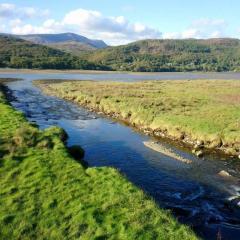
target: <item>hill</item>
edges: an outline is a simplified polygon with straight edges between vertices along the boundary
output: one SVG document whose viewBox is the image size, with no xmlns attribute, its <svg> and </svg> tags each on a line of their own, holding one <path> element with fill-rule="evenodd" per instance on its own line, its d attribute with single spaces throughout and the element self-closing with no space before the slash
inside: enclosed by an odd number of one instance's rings
<svg viewBox="0 0 240 240">
<path fill-rule="evenodd" d="M 110 47 L 92 52 L 83 54 L 82 58 L 108 66 L 115 70 L 136 71 L 148 71 L 152 72 L 165 71 L 235 71 L 240 70 L 240 40 L 236 39 L 222 38 L 224 39 L 215 39 L 199 40 L 195 39 L 179 40 L 145 40 L 139 41 L 126 45 L 114 47 Z"/>
<path fill-rule="evenodd" d="M 96 50 L 96 48 L 92 46 L 87 44 L 74 41 L 65 41 L 67 42 L 62 42 L 47 44 L 47 46 L 58 49 L 62 51 L 63 51 L 79 56 L 82 52 L 87 51 L 91 51 Z"/>
<path fill-rule="evenodd" d="M 30 42 L 7 35 L 0 35 L 0 67 L 24 68 L 28 68 L 30 69 L 34 68 L 39 69 L 78 69 L 101 70 L 108 70 L 105 67 L 98 64 L 88 62 L 87 60 L 81 59 L 68 53 L 46 46 L 41 45 Z"/>
<path fill-rule="evenodd" d="M 15 37 L 35 43 L 52 47 L 72 53 L 77 54 L 81 53 L 82 51 L 86 51 L 104 48 L 108 47 L 107 46 L 105 42 L 101 40 L 93 40 L 77 34 L 71 33 L 62 33 L 58 34 L 41 34 L 19 35 L 14 35 Z"/>
<path fill-rule="evenodd" d="M 135 71 L 144 72 L 165 72 L 202 71 L 206 72 L 215 71 L 219 72 L 228 71 L 240 71 L 240 40 L 230 38 L 199 40 L 195 39 L 179 40 L 144 40 L 135 42 L 125 45 L 114 47 L 105 47 L 105 43 L 101 41 L 97 41 L 98 47 L 104 47 L 100 49 L 89 43 L 80 42 L 80 39 L 87 39 L 79 35 L 68 33 L 70 34 L 46 34 L 26 35 L 29 41 L 15 38 L 13 35 L 0 35 L 0 67 L 28 68 L 51 69 L 78 69 L 101 70 Z M 42 45 L 31 42 L 32 41 L 44 44 Z"/>
</svg>

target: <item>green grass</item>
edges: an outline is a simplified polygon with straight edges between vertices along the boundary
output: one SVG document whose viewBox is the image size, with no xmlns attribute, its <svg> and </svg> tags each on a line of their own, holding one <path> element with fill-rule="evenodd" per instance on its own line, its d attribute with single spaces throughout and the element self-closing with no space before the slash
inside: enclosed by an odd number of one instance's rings
<svg viewBox="0 0 240 240">
<path fill-rule="evenodd" d="M 41 87 L 46 93 L 55 95 L 62 98 L 76 102 L 89 108 L 97 109 L 111 115 L 114 113 L 118 118 L 126 120 L 142 129 L 149 128 L 154 131 L 162 132 L 167 136 L 177 139 L 182 139 L 193 144 L 197 141 L 201 140 L 207 148 L 220 148 L 229 154 L 236 155 L 240 155 L 240 81 L 236 80 L 180 80 L 169 81 L 152 81 L 129 83 L 99 82 L 87 81 L 72 81 L 68 82 L 60 81 L 38 81 L 37 85 Z"/>
<path fill-rule="evenodd" d="M 41 131 L 26 121 L 25 117 L 8 105 L 0 90 L 0 200 L 0 239 L 88 239 L 182 239 L 198 239 L 189 227 L 179 224 L 168 211 L 160 209 L 155 203 L 140 190 L 129 182 L 114 169 L 106 167 L 92 168 L 84 168 L 80 161 L 73 160 L 63 143 L 64 133 L 61 129 L 54 127 Z"/>
</svg>

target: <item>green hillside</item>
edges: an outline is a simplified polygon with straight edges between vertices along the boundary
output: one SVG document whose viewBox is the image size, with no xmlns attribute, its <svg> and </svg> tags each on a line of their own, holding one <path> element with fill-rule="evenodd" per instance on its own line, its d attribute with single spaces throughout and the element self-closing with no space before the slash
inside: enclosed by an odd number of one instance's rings
<svg viewBox="0 0 240 240">
<path fill-rule="evenodd" d="M 205 72 L 214 71 L 220 72 L 225 71 L 240 71 L 240 40 L 227 38 L 219 39 L 195 40 L 197 39 L 179 40 L 145 40 L 132 43 L 125 45 L 114 47 L 109 47 L 101 49 L 95 49 L 71 42 L 49 44 L 49 46 L 41 45 L 20 39 L 15 38 L 9 35 L 0 35 L 0 67 L 49 69 L 77 69 L 100 70 L 134 71 L 145 72 L 161 72 L 168 71 L 172 72 L 183 71 L 201 71 Z"/>
<path fill-rule="evenodd" d="M 115 70 L 138 71 L 151 71 L 149 72 L 158 71 L 240 71 L 240 40 L 234 39 L 213 39 L 203 40 L 189 39 L 187 40 L 148 40 L 140 41 L 121 46 L 102 49 L 81 56 L 82 58 L 111 67 Z"/>
<path fill-rule="evenodd" d="M 65 41 L 67 42 L 63 42 L 47 44 L 46 45 L 52 48 L 55 48 L 60 50 L 63 51 L 79 56 L 79 54 L 80 54 L 85 51 L 92 51 L 98 49 L 88 44 L 76 42 L 77 41 Z"/>
<path fill-rule="evenodd" d="M 103 66 L 95 63 L 91 63 L 86 60 L 80 59 L 77 57 L 59 50 L 45 46 L 36 44 L 20 39 L 5 35 L 0 35 L 0 67 L 22 68 L 37 69 L 78 69 L 101 70 L 108 70 Z"/>
</svg>

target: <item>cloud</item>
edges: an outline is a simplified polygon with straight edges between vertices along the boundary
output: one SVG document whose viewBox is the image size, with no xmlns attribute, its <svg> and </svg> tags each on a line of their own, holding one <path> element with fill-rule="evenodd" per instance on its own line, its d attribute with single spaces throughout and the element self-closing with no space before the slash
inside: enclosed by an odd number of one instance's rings
<svg viewBox="0 0 240 240">
<path fill-rule="evenodd" d="M 240 27 L 236 30 L 239 35 L 240 33 Z"/>
<path fill-rule="evenodd" d="M 12 29 L 12 33 L 21 35 L 30 34 L 38 34 L 49 33 L 53 33 L 53 31 L 52 30 L 48 30 L 45 28 L 41 26 L 33 26 L 30 24 L 27 24 L 19 26 L 18 25 L 13 28 Z"/>
<path fill-rule="evenodd" d="M 74 29 L 81 29 L 81 32 L 89 36 L 96 37 L 100 36 L 108 40 L 109 40 L 112 44 L 117 37 L 118 40 L 114 42 L 122 43 L 127 42 L 134 40 L 149 38 L 161 38 L 162 35 L 161 32 L 153 28 L 147 26 L 141 23 L 135 22 L 133 23 L 127 20 L 125 17 L 121 16 L 114 17 L 104 16 L 99 11 L 95 11 L 82 9 L 77 9 L 66 14 L 62 21 L 62 25 L 70 27 Z"/>
<path fill-rule="evenodd" d="M 0 17 L 3 18 L 11 17 L 13 14 L 15 9 L 15 5 L 13 4 L 3 3 L 1 4 L 0 5 Z"/>
<path fill-rule="evenodd" d="M 227 23 L 222 19 L 213 19 L 203 18 L 195 21 L 186 29 L 180 32 L 167 32 L 163 33 L 157 29 L 140 22 L 131 22 L 123 16 L 106 16 L 98 11 L 79 8 L 66 13 L 59 21 L 50 17 L 50 12 L 46 9 L 39 9 L 31 7 L 18 7 L 14 4 L 2 3 L 0 6 L 0 32 L 8 32 L 16 34 L 27 34 L 50 33 L 73 32 L 91 38 L 98 39 L 102 39 L 109 44 L 114 45 L 124 44 L 133 41 L 144 39 L 157 39 L 161 38 L 170 39 L 199 38 L 213 38 L 226 36 L 225 31 L 227 27 Z M 38 20 L 29 22 L 30 18 Z"/>
<path fill-rule="evenodd" d="M 49 10 L 42 10 L 29 7 L 24 7 L 18 8 L 15 4 L 0 4 L 0 19 L 8 26 L 9 32 L 16 34 L 54 33 L 67 32 L 72 32 L 87 36 L 87 37 L 101 39 L 105 40 L 109 44 L 115 45 L 127 43 L 131 41 L 149 38 L 162 38 L 162 33 L 158 30 L 153 28 L 139 22 L 131 22 L 122 16 L 104 16 L 100 11 L 88 10 L 80 8 L 69 12 L 65 14 L 62 19 L 58 20 L 46 18 L 49 14 Z M 28 18 L 41 17 L 46 17 L 39 25 L 29 23 Z"/>
<path fill-rule="evenodd" d="M 14 4 L 4 3 L 0 3 L 0 19 L 8 21 L 7 20 L 14 18 L 23 19 L 39 17 L 43 18 L 48 17 L 49 13 L 50 13 L 48 9 L 39 9 L 31 7 L 18 7 Z"/>
<path fill-rule="evenodd" d="M 227 24 L 225 20 L 221 19 L 214 19 L 202 18 L 204 19 L 199 19 L 195 21 L 185 30 L 181 32 L 168 32 L 163 34 L 163 38 L 167 39 L 170 38 L 178 38 L 182 39 L 187 38 L 213 38 L 222 37 L 226 36 L 226 32 Z"/>
</svg>

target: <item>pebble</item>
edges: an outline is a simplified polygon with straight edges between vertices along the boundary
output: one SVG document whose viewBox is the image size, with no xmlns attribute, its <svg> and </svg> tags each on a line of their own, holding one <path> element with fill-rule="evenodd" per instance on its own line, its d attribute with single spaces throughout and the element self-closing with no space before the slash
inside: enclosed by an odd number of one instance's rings
<svg viewBox="0 0 240 240">
<path fill-rule="evenodd" d="M 227 171 L 223 170 L 221 171 L 217 174 L 223 177 L 231 177 L 231 176 Z"/>
</svg>

